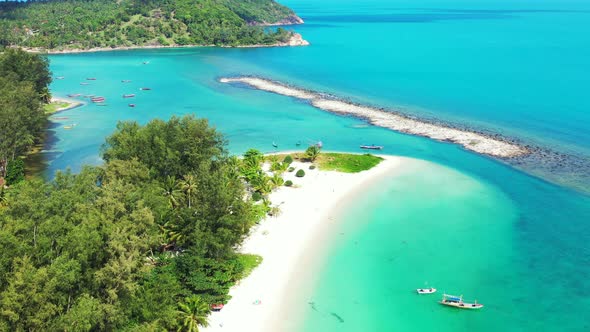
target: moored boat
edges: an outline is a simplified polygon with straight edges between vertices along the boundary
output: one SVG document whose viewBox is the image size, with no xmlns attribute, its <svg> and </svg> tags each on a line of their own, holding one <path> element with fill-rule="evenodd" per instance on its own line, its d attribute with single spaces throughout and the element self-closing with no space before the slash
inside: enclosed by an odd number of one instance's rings
<svg viewBox="0 0 590 332">
<path fill-rule="evenodd" d="M 104 103 L 98 103 L 95 105 L 100 106 L 108 106 L 108 104 Z"/>
<path fill-rule="evenodd" d="M 95 97 L 91 98 L 91 100 L 93 103 L 97 103 L 104 102 L 106 99 L 103 97 Z"/>
<path fill-rule="evenodd" d="M 135 94 L 125 94 L 124 93 L 123 98 L 131 98 L 135 97 Z"/>
<path fill-rule="evenodd" d="M 278 144 L 275 142 L 274 143 L 273 141 L 272 146 L 276 148 L 278 147 Z"/>
<path fill-rule="evenodd" d="M 81 94 L 68 94 L 67 97 L 73 98 L 81 96 Z"/>
<path fill-rule="evenodd" d="M 132 81 L 130 80 L 121 80 L 122 83 L 129 83 Z"/>
<path fill-rule="evenodd" d="M 383 146 L 371 145 L 361 145 L 360 148 L 363 149 L 378 150 L 382 150 L 383 148 Z"/>
<path fill-rule="evenodd" d="M 147 91 L 147 90 L 151 90 L 151 88 L 147 87 L 144 87 L 140 88 L 140 90 Z"/>
<path fill-rule="evenodd" d="M 479 309 L 484 308 L 482 304 L 477 303 L 477 301 L 474 301 L 474 303 L 468 303 L 463 301 L 463 296 L 457 296 L 445 294 L 443 294 L 442 300 L 438 303 L 448 306 L 461 309 Z"/>
<path fill-rule="evenodd" d="M 223 304 L 219 303 L 215 304 L 211 304 L 211 310 L 217 312 L 221 310 L 224 306 Z"/>
<path fill-rule="evenodd" d="M 438 290 L 434 288 L 426 288 L 424 289 L 417 289 L 417 293 L 420 294 L 432 294 L 436 292 Z"/>
<path fill-rule="evenodd" d="M 86 78 L 86 80 L 88 80 L 93 81 L 97 79 L 93 77 L 89 77 L 91 78 Z"/>
<path fill-rule="evenodd" d="M 89 85 L 89 83 L 85 82 L 81 82 L 80 85 L 86 86 L 84 85 Z"/>
<path fill-rule="evenodd" d="M 55 78 L 58 80 L 62 80 L 66 77 L 62 76 L 59 76 Z"/>
<path fill-rule="evenodd" d="M 129 107 L 134 107 L 137 105 L 133 104 L 128 104 Z"/>
</svg>

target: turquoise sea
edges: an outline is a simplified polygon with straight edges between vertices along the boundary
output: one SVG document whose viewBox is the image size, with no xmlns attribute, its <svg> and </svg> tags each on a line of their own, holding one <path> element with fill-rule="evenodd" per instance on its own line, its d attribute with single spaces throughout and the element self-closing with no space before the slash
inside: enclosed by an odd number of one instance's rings
<svg viewBox="0 0 590 332">
<path fill-rule="evenodd" d="M 129 51 L 50 56 L 53 75 L 66 77 L 51 84 L 55 96 L 77 93 L 106 96 L 108 106 L 89 105 L 57 115 L 68 119 L 53 122 L 45 155 L 49 163 L 47 175 L 68 167 L 78 171 L 83 164 L 99 164 L 99 147 L 120 119 L 141 121 L 191 113 L 206 118 L 228 137 L 230 151 L 238 154 L 251 147 L 271 152 L 273 140 L 282 149 L 295 149 L 295 142 L 323 141 L 326 149 L 358 152 L 358 144 L 384 144 L 383 152 L 422 159 L 398 177 L 389 179 L 371 190 L 346 211 L 311 291 L 299 304 L 306 316 L 292 328 L 297 332 L 318 331 L 588 331 L 590 326 L 586 316 L 590 309 L 590 197 L 582 192 L 590 189 L 590 99 L 588 95 L 590 64 L 590 5 L 587 1 L 527 0 L 467 1 L 427 0 L 291 0 L 283 2 L 297 11 L 308 23 L 294 28 L 313 44 L 307 48 L 231 49 L 203 48 Z M 520 166 L 539 176 L 535 178 L 500 161 L 469 153 L 457 146 L 371 127 L 359 120 L 331 115 L 289 98 L 218 83 L 217 78 L 233 75 L 259 75 L 381 106 L 399 108 L 408 113 L 497 132 L 568 156 L 562 166 L 542 167 L 530 162 Z M 416 296 L 413 290 L 426 284 L 486 305 L 480 312 L 461 312 L 437 305 L 438 296 Z M 136 93 L 135 99 L 122 99 L 126 93 Z M 568 184 L 560 187 L 545 180 Z M 73 130 L 62 128 L 75 122 Z"/>
</svg>

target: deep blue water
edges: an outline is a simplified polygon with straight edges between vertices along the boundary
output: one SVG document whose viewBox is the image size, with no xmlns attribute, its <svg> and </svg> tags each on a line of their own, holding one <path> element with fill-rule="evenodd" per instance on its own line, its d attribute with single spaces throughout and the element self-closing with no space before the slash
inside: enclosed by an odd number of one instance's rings
<svg viewBox="0 0 590 332">
<path fill-rule="evenodd" d="M 590 247 L 590 197 L 525 174 L 501 162 L 467 152 L 457 146 L 367 126 L 359 120 L 331 115 L 289 98 L 218 83 L 217 78 L 230 75 L 261 75 L 367 103 L 399 109 L 405 112 L 494 131 L 576 157 L 577 163 L 566 171 L 541 169 L 537 174 L 553 179 L 566 177 L 579 188 L 589 184 L 578 179 L 586 177 L 590 150 L 590 101 L 588 94 L 590 63 L 590 4 L 584 1 L 466 1 L 286 0 L 308 23 L 295 29 L 313 44 L 305 48 L 152 50 L 51 56 L 53 74 L 67 77 L 52 84 L 53 94 L 63 96 L 71 92 L 107 96 L 108 107 L 87 106 L 60 114 L 69 119 L 58 121 L 51 130 L 56 135 L 49 151 L 49 175 L 59 169 L 99 163 L 98 148 L 119 120 L 145 121 L 190 113 L 207 118 L 228 137 L 230 151 L 237 154 L 251 147 L 272 152 L 271 142 L 276 141 L 281 149 L 293 149 L 296 141 L 311 142 L 322 140 L 328 150 L 357 151 L 358 144 L 384 144 L 383 152 L 428 160 L 400 179 L 393 178 L 376 189 L 341 224 L 347 236 L 334 242 L 311 298 L 324 316 L 310 310 L 299 328 L 306 331 L 358 331 L 361 325 L 372 331 L 462 330 L 581 331 L 590 329 L 584 317 L 590 310 Z M 445 311 L 404 291 L 422 286 L 425 280 L 484 302 L 488 306 L 480 313 Z M 358 301 L 379 300 L 380 310 L 355 304 L 352 297 Z M 121 99 L 123 93 L 137 93 L 133 101 Z M 86 87 L 78 85 L 88 77 L 98 78 Z M 414 259 L 427 259 L 433 263 L 415 266 Z M 64 130 L 63 125 L 77 123 L 73 130 Z M 347 275 L 344 285 L 337 282 L 341 275 Z M 329 313 L 341 313 L 342 322 Z M 151 87 L 152 91 L 139 91 L 139 87 Z M 393 316 L 384 323 L 384 313 Z M 424 232 L 411 233 L 414 226 Z M 409 251 L 403 241 L 414 246 Z M 419 319 L 430 323 L 416 324 Z"/>
</svg>

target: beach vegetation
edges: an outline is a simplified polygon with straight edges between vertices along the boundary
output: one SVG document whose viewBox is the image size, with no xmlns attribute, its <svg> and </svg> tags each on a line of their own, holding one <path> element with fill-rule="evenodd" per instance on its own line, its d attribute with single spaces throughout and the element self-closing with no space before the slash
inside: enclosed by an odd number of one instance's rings
<svg viewBox="0 0 590 332">
<path fill-rule="evenodd" d="M 256 191 L 252 193 L 252 200 L 256 202 L 257 202 L 263 199 L 263 195 L 260 192 Z"/>
<path fill-rule="evenodd" d="M 181 0 L 70 0 L 66 1 L 0 1 L 0 47 L 16 46 L 54 50 L 62 50 L 148 46 L 216 45 L 220 46 L 267 45 L 285 42 L 292 36 L 292 32 L 282 29 L 264 29 L 260 24 L 279 22 L 295 15 L 290 9 L 272 0 L 245 1 L 241 0 L 209 0 L 205 1 Z"/>
<path fill-rule="evenodd" d="M 288 181 L 285 181 L 284 185 L 288 187 L 289 187 L 293 186 L 293 182 L 290 180 L 286 180 Z"/>
<path fill-rule="evenodd" d="M 383 159 L 383 158 L 369 154 L 355 154 L 333 153 L 323 153 L 316 163 L 321 170 L 330 170 L 348 173 L 355 173 L 371 169 L 380 163 Z"/>
<path fill-rule="evenodd" d="M 274 174 L 270 179 L 271 182 L 276 189 L 284 184 L 284 180 L 281 175 L 277 174 Z"/>
<path fill-rule="evenodd" d="M 312 145 L 308 147 L 305 152 L 305 156 L 309 161 L 314 162 L 320 154 L 321 150 L 321 148 L 317 145 Z"/>
<path fill-rule="evenodd" d="M 303 169 L 299 169 L 296 173 L 295 176 L 298 177 L 304 177 L 305 175 L 305 173 Z"/>
<path fill-rule="evenodd" d="M 290 165 L 293 161 L 293 159 L 291 155 L 286 155 L 283 160 L 283 164 L 284 163 L 288 165 Z"/>
<path fill-rule="evenodd" d="M 183 322 L 181 328 L 178 329 L 178 331 L 189 332 L 199 332 L 199 326 L 207 327 L 209 325 L 208 320 L 208 315 L 210 311 L 210 306 L 206 302 L 202 301 L 200 297 L 196 296 L 191 296 L 186 298 L 184 302 L 179 303 L 179 308 L 178 312 Z"/>
<path fill-rule="evenodd" d="M 288 170 L 288 172 L 293 172 L 295 169 L 295 167 L 289 167 Z"/>
<path fill-rule="evenodd" d="M 309 169 L 312 170 L 316 168 L 316 166 L 312 164 L 312 165 L 309 166 Z"/>
<path fill-rule="evenodd" d="M 242 268 L 242 273 L 240 278 L 243 279 L 250 275 L 253 270 L 262 263 L 263 258 L 259 255 L 253 254 L 245 254 L 241 253 L 239 254 L 238 255 L 238 262 L 241 264 Z"/>
<path fill-rule="evenodd" d="M 29 179 L 12 186 L 7 194 L 2 194 L 2 208 L 0 212 L 0 240 L 3 250 L 0 261 L 0 327 L 10 331 L 39 330 L 45 331 L 69 330 L 74 326 L 82 330 L 190 330 L 205 325 L 210 303 L 227 303 L 229 289 L 242 277 L 248 265 L 235 250 L 253 225 L 270 211 L 269 203 L 254 204 L 247 193 L 247 184 L 242 176 L 236 159 L 228 156 L 225 138 L 203 120 L 187 116 L 181 118 L 173 117 L 169 121 L 153 120 L 144 126 L 133 122 L 121 122 L 114 133 L 106 139 L 101 154 L 105 162 L 102 166 L 86 166 L 77 174 L 59 171 L 53 180 Z"/>
<path fill-rule="evenodd" d="M 55 113 L 59 110 L 67 107 L 71 104 L 70 103 L 63 101 L 53 101 L 44 105 L 43 107 L 46 114 L 51 114 Z"/>
<path fill-rule="evenodd" d="M 8 163 L 26 155 L 32 147 L 41 142 L 47 121 L 47 116 L 44 111 L 43 106 L 44 102 L 50 99 L 48 87 L 51 78 L 47 59 L 42 56 L 25 52 L 19 49 L 6 49 L 0 56 L 0 178 L 6 176 Z"/>
</svg>

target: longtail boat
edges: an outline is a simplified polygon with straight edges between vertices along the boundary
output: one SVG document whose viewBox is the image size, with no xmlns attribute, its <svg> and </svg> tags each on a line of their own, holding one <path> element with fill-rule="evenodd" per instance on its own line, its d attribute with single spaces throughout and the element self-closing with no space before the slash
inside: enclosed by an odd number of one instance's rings
<svg viewBox="0 0 590 332">
<path fill-rule="evenodd" d="M 125 94 L 124 93 L 123 98 L 131 98 L 135 97 L 135 94 Z"/>
<path fill-rule="evenodd" d="M 445 294 L 443 294 L 442 300 L 438 303 L 448 306 L 461 309 L 479 309 L 483 308 L 483 304 L 478 304 L 476 300 L 474 303 L 468 303 L 463 301 L 463 296 L 457 296 Z"/>
<path fill-rule="evenodd" d="M 383 148 L 383 146 L 369 145 L 361 145 L 360 148 L 363 149 L 378 150 L 382 150 Z"/>
<path fill-rule="evenodd" d="M 424 289 L 417 289 L 417 293 L 420 294 L 432 294 L 436 292 L 438 290 L 434 288 L 426 288 Z"/>
</svg>

